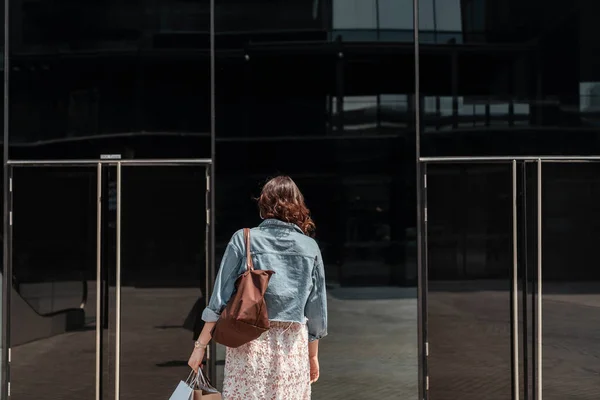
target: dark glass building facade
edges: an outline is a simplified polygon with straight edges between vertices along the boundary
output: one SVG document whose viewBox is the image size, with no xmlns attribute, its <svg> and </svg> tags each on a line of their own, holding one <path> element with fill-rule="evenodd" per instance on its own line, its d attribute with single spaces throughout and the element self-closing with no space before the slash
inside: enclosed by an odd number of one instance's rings
<svg viewBox="0 0 600 400">
<path fill-rule="evenodd" d="M 596 399 L 600 393 L 596 344 L 600 336 L 596 240 L 600 196 L 597 157 L 600 153 L 600 84 L 596 17 L 600 12 L 597 1 L 483 0 L 249 0 L 50 2 L 46 0 L 5 0 L 2 12 L 4 165 L 4 194 L 1 398 L 27 399 L 49 392 L 57 399 L 167 398 L 185 373 L 193 336 L 222 251 L 234 230 L 260 222 L 253 199 L 268 176 L 290 174 L 302 189 L 317 225 L 329 289 L 330 334 L 321 347 L 321 380 L 313 386 L 313 399 L 457 399 Z M 212 378 L 221 384 L 224 350 L 213 346 L 207 365 Z"/>
</svg>

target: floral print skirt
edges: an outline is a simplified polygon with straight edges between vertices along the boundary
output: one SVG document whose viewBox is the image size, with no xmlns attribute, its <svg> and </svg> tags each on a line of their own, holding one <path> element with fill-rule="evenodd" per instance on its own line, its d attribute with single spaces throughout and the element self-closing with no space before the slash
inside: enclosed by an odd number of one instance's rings
<svg viewBox="0 0 600 400">
<path fill-rule="evenodd" d="M 281 322 L 271 322 L 271 329 L 255 340 L 238 348 L 227 348 L 224 374 L 223 393 L 223 400 L 311 400 L 310 371 L 308 352 L 308 334 L 306 325 L 297 323 Z"/>
</svg>

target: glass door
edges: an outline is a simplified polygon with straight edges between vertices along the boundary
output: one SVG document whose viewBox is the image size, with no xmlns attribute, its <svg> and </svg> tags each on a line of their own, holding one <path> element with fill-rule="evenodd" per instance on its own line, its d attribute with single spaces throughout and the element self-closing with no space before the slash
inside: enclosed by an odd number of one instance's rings
<svg viewBox="0 0 600 400">
<path fill-rule="evenodd" d="M 9 204 L 10 213 L 8 278 L 13 282 L 8 302 L 9 306 L 7 336 L 10 354 L 8 377 L 11 398 L 24 400 L 36 397 L 41 393 L 52 393 L 52 398 L 64 400 L 168 398 L 180 380 L 188 375 L 187 361 L 195 337 L 202 327 L 199 317 L 214 281 L 214 261 L 210 182 L 210 160 L 130 160 L 14 161 L 9 164 L 11 190 Z M 210 347 L 207 370 L 209 375 L 215 381 L 214 345 Z"/>
<path fill-rule="evenodd" d="M 519 327 L 524 319 L 517 306 L 522 300 L 522 291 L 518 280 L 517 221 L 518 173 L 517 162 L 475 162 L 447 163 L 424 165 L 423 192 L 423 272 L 426 284 L 425 315 L 426 342 L 425 346 L 426 366 L 427 398 L 434 400 L 478 400 L 484 398 L 488 400 L 518 399 L 522 392 L 523 380 Z"/>
<path fill-rule="evenodd" d="M 597 345 L 600 341 L 600 268 L 600 254 L 597 249 L 600 236 L 600 162 L 544 162 L 541 182 L 542 194 L 541 202 L 542 228 L 540 255 L 543 261 L 541 273 L 541 342 L 539 358 L 540 398 L 547 400 L 578 399 L 585 400 L 598 399 L 600 395 L 600 383 L 598 379 L 600 351 Z"/>
<path fill-rule="evenodd" d="M 9 273 L 12 283 L 9 299 L 9 325 L 10 361 L 9 377 L 11 399 L 24 400 L 39 397 L 41 393 L 52 393 L 52 398 L 68 400 L 94 399 L 99 381 L 97 376 L 99 343 L 97 296 L 97 270 L 99 251 L 98 205 L 99 201 L 99 168 L 94 164 L 80 166 L 64 166 L 52 165 L 45 168 L 34 166 L 11 168 L 12 211 L 9 215 L 11 228 L 7 238 L 11 247 Z"/>
<path fill-rule="evenodd" d="M 600 233 L 600 157 L 531 157 L 513 160 L 502 158 L 482 160 L 465 158 L 454 165 L 445 159 L 434 165 L 425 165 L 423 220 L 424 233 L 422 267 L 427 290 L 425 300 L 426 373 L 429 379 L 428 399 L 462 398 L 555 400 L 568 398 L 595 399 L 600 395 L 600 386 L 597 379 L 599 355 L 594 346 L 600 339 L 600 321 L 597 317 L 600 300 L 597 240 Z"/>
<path fill-rule="evenodd" d="M 116 200 L 120 248 L 120 282 L 111 278 L 111 289 L 117 296 L 114 315 L 121 321 L 115 324 L 115 329 L 119 329 L 120 355 L 117 363 L 118 391 L 122 400 L 153 399 L 168 399 L 178 382 L 189 374 L 188 360 L 195 336 L 202 327 L 200 314 L 206 303 L 207 231 L 207 178 L 205 168 L 196 165 L 164 166 L 123 166 L 116 176 L 120 178 L 120 196 Z"/>
</svg>

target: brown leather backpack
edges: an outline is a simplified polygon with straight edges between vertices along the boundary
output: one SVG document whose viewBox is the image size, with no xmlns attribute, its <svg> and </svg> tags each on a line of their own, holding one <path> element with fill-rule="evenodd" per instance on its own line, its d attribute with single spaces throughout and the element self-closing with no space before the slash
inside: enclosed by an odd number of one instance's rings
<svg viewBox="0 0 600 400">
<path fill-rule="evenodd" d="M 212 332 L 212 337 L 216 342 L 231 348 L 236 348 L 256 339 L 269 329 L 270 325 L 267 308 L 264 297 L 270 279 L 274 271 L 266 270 L 255 270 L 250 251 L 250 230 L 246 228 L 244 234 L 246 253 L 246 271 L 237 278 L 234 293 L 221 314 Z"/>
</svg>

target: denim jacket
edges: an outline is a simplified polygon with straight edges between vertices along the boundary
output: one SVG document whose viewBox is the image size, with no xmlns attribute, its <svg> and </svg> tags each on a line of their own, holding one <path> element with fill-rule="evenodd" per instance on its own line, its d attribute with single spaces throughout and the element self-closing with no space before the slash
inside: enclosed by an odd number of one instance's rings
<svg viewBox="0 0 600 400">
<path fill-rule="evenodd" d="M 305 235 L 297 225 L 273 219 L 267 219 L 256 228 L 251 229 L 250 237 L 251 249 L 255 269 L 266 269 L 275 271 L 271 278 L 265 297 L 270 321 L 306 323 L 310 342 L 321 338 L 327 335 L 327 301 L 323 261 L 320 250 L 315 240 Z M 246 268 L 246 253 L 242 229 L 234 234 L 225 251 L 217 276 L 212 296 L 202 315 L 204 322 L 216 322 L 221 312 L 232 295 L 235 288 L 235 281 Z"/>
</svg>

